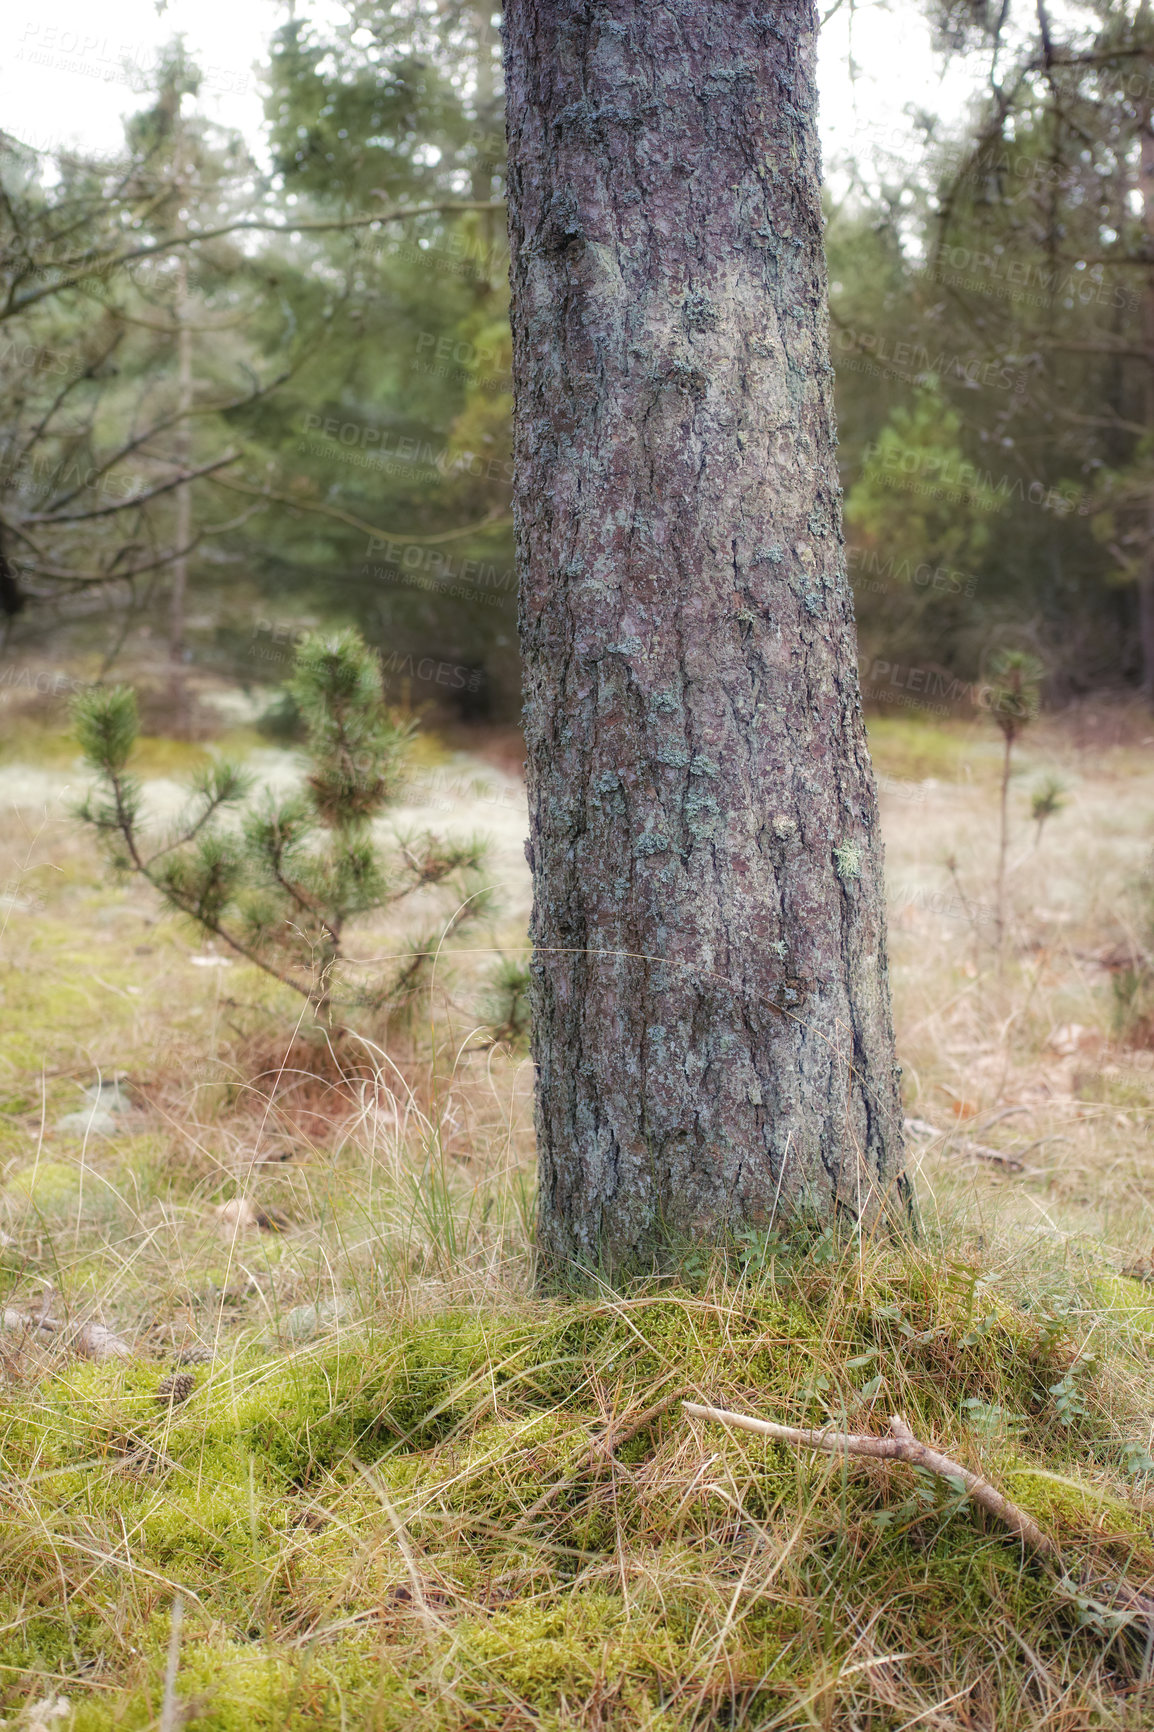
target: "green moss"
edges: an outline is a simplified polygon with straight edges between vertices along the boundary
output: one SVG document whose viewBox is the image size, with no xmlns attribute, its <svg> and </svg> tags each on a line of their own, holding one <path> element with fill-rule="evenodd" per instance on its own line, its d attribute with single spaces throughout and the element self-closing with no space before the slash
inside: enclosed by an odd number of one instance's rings
<svg viewBox="0 0 1154 1732">
<path fill-rule="evenodd" d="M 52 1215 L 74 1212 L 80 1199 L 83 1176 L 79 1161 L 44 1160 L 21 1168 L 11 1175 L 0 1199 L 18 1213 L 35 1212 Z"/>
<path fill-rule="evenodd" d="M 492 1303 L 360 1326 L 284 1355 L 251 1350 L 200 1369 L 184 1403 L 158 1400 L 159 1364 L 74 1365 L 8 1408 L 0 1441 L 0 1472 L 21 1496 L 3 1507 L 0 1546 L 22 1597 L 11 1601 L 1 1662 L 14 1701 L 23 1677 L 91 1675 L 116 1682 L 112 1693 L 73 1687 L 80 1725 L 95 1731 L 156 1725 L 173 1591 L 185 1593 L 187 1623 L 179 1686 L 192 1728 L 430 1725 L 437 1732 L 501 1724 L 510 1713 L 558 1729 L 575 1702 L 601 1701 L 605 1728 L 768 1719 L 848 1658 L 861 1617 L 877 1613 L 877 1651 L 930 1652 L 947 1628 L 977 1652 L 992 1624 L 1012 1618 L 1036 1652 L 1090 1665 L 1094 1636 L 1074 1632 L 1046 1577 L 940 1483 L 707 1427 L 696 1437 L 674 1404 L 608 1460 L 598 1446 L 610 1413 L 631 1414 L 685 1384 L 722 1403 L 805 1424 L 841 1419 L 876 1430 L 885 1411 L 903 1411 L 916 1431 L 1000 1479 L 1078 1558 L 1113 1534 L 1127 1559 L 1145 1556 L 1145 1520 L 1108 1466 L 1083 1487 L 1076 1466 L 1087 1447 L 1124 1444 L 1102 1416 L 1059 1427 L 1049 1389 L 1082 1348 L 1076 1314 L 1062 1323 L 984 1288 L 973 1269 L 899 1252 L 863 1267 L 807 1254 L 770 1254 L 756 1279 L 701 1294 L 664 1284 L 610 1300 Z M 1018 1416 L 1011 1433 L 974 1426 L 970 1402 Z M 74 1588 L 61 1613 L 61 1570 Z"/>
<path fill-rule="evenodd" d="M 1112 1492 L 1100 1486 L 1088 1484 L 1069 1475 L 1060 1475 L 1045 1467 L 1018 1463 L 1007 1469 L 1001 1479 L 1006 1491 L 1060 1541 L 1064 1534 L 1084 1536 L 1092 1530 L 1141 1545 L 1145 1551 L 1151 1552 L 1153 1539 L 1148 1520 Z"/>
<path fill-rule="evenodd" d="M 459 1242 L 414 1216 L 406 1181 L 354 1131 L 329 1138 L 330 1095 L 299 1116 L 266 1086 L 282 1055 L 258 1020 L 277 992 L 239 967 L 226 977 L 185 966 L 185 936 L 131 890 L 94 887 L 92 862 L 78 852 L 31 879 L 36 917 L 12 922 L 0 1159 L 9 1247 L 5 1296 L 20 1310 L 51 1281 L 59 1316 L 100 1314 L 140 1347 L 140 1360 L 104 1365 L 70 1362 L 65 1345 L 6 1334 L 0 1447 L 0 1717 L 55 1689 L 68 1697 L 80 1732 L 156 1728 L 175 1592 L 185 1601 L 178 1693 L 189 1732 L 246 1728 L 549 1732 L 577 1726 L 710 1732 L 745 1724 L 898 1726 L 966 1687 L 965 1711 L 1000 1732 L 1035 1724 L 1044 1690 L 1074 1726 L 1132 1714 L 1135 1665 L 1124 1637 L 1108 1645 L 998 1525 L 907 1467 L 841 1459 L 686 1421 L 678 1391 L 787 1422 L 880 1432 L 901 1411 L 917 1433 L 1006 1486 L 1081 1565 L 1142 1580 L 1151 1563 L 1148 1456 L 1154 1291 L 1037 1249 L 859 1243 L 817 1222 L 789 1239 L 751 1235 L 715 1255 L 687 1245 L 677 1277 L 538 1302 L 525 1297 L 526 1233 L 515 1221 L 532 1203 L 448 1152 L 443 1186 Z M 902 719 L 870 724 L 881 767 L 904 778 L 996 772 L 996 743 Z M 144 1130 L 91 1141 L 80 1212 L 78 1146 L 54 1130 L 100 1066 L 128 1071 L 154 1104 Z M 288 1233 L 222 1239 L 212 1207 L 244 1186 L 293 1222 Z M 214 1351 L 181 1401 L 159 1394 L 185 1344 Z M 258 1062 L 230 1042 L 222 987 L 261 1032 Z M 326 1036 L 294 1044 L 287 1077 L 328 1072 Z M 606 1431 L 668 1395 L 673 1404 L 608 1454 Z M 238 1176 L 259 1140 L 291 1158 Z M 1040 1007 L 1025 1027 L 1043 1041 L 1054 1018 Z M 910 1657 L 873 1670 L 873 1655 Z"/>
<path fill-rule="evenodd" d="M 658 1616 L 646 1608 L 630 1614 L 619 1597 L 602 1592 L 576 1592 L 555 1603 L 494 1616 L 490 1621 L 465 1626 L 460 1633 L 465 1690 L 471 1662 L 484 1674 L 488 1689 L 474 1694 L 491 1694 L 493 1682 L 506 1688 L 538 1714 L 559 1707 L 563 1702 L 588 1698 L 599 1682 L 610 1685 L 619 1705 L 640 1714 L 657 1706 L 663 1683 L 671 1685 L 684 1673 L 687 1656 Z"/>
<path fill-rule="evenodd" d="M 1154 1332 L 1154 1289 L 1147 1283 L 1125 1276 L 1107 1276 L 1094 1279 L 1094 1291 L 1104 1312 L 1118 1322 L 1144 1332 Z"/>
</svg>

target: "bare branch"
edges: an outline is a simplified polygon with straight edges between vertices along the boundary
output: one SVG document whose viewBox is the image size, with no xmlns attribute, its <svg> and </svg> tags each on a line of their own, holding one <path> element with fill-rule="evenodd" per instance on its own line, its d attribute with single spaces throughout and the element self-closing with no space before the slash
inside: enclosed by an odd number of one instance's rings
<svg viewBox="0 0 1154 1732">
<path fill-rule="evenodd" d="M 454 200 L 398 209 L 349 218 L 286 224 L 254 218 L 241 219 L 212 229 L 188 232 L 117 254 L 93 254 L 57 262 L 54 267 L 66 273 L 63 278 L 17 300 L 10 300 L 0 313 L 0 319 L 14 316 L 42 300 L 76 286 L 92 275 L 110 275 L 131 263 L 172 253 L 178 248 L 246 231 L 293 236 L 306 233 L 345 232 L 429 214 L 454 214 L 472 211 L 493 211 L 505 208 L 502 200 L 470 201 Z"/>
<path fill-rule="evenodd" d="M 182 421 L 195 417 L 226 413 L 249 406 L 274 392 L 291 377 L 307 356 L 263 386 L 258 386 L 246 395 L 227 402 L 199 404 L 185 410 L 178 409 L 154 422 L 144 431 L 125 443 L 98 465 L 86 472 L 86 479 L 71 491 L 60 496 L 42 520 L 58 522 L 71 520 L 57 515 L 60 508 L 94 483 L 88 478 L 93 475 L 98 479 L 107 474 L 120 462 L 142 448 L 158 434 L 168 430 Z M 39 521 L 31 518 L 25 521 Z"/>
<path fill-rule="evenodd" d="M 276 492 L 269 488 L 249 485 L 235 480 L 216 477 L 214 485 L 334 519 L 378 539 L 385 538 L 425 545 L 433 545 L 465 538 L 485 529 L 504 526 L 512 521 L 512 514 L 496 508 L 479 521 L 453 530 L 425 536 L 383 529 L 339 508 Z"/>
<path fill-rule="evenodd" d="M 683 1402 L 683 1409 L 690 1417 L 713 1421 L 809 1449 L 880 1459 L 896 1459 L 924 1468 L 949 1481 L 961 1481 L 970 1497 L 1008 1526 L 1024 1544 L 1061 1566 L 1061 1555 L 1057 1547 L 1032 1518 L 990 1484 L 956 1462 L 920 1443 L 899 1416 L 891 1417 L 889 1438 L 850 1434 L 828 1429 L 816 1430 L 793 1427 L 713 1407 Z"/>
<path fill-rule="evenodd" d="M 67 379 L 40 419 L 30 431 L 18 454 L 17 464 L 23 459 L 44 434 L 50 422 L 69 395 L 81 384 L 92 382 L 96 368 L 102 367 L 123 340 L 124 332 L 117 332 L 104 352 L 86 368 Z"/>
<path fill-rule="evenodd" d="M 183 471 L 143 493 L 110 505 L 84 512 L 58 515 L 52 513 L 31 515 L 23 522 L 34 524 L 56 524 L 77 522 L 110 516 L 142 505 L 186 483 L 211 474 L 223 467 L 238 460 L 241 453 L 231 451 L 212 463 L 193 470 Z"/>
<path fill-rule="evenodd" d="M 1021 1506 L 1017 1505 L 993 1485 L 954 1460 L 918 1440 L 900 1415 L 890 1417 L 890 1437 L 849 1434 L 830 1429 L 816 1430 L 793 1427 L 710 1406 L 682 1402 L 683 1411 L 692 1418 L 712 1421 L 807 1449 L 884 1460 L 899 1460 L 963 1488 L 971 1499 L 1007 1526 L 1022 1543 L 1052 1565 L 1066 1583 L 1070 1579 L 1059 1547 Z M 1126 1611 L 1146 1622 L 1154 1632 L 1154 1601 L 1122 1581 L 1115 1581 L 1109 1587 Z"/>
</svg>

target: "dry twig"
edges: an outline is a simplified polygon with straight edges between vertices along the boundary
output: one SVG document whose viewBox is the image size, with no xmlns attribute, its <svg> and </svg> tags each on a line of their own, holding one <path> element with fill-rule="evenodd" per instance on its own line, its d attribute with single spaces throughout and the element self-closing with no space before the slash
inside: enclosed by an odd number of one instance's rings
<svg viewBox="0 0 1154 1732">
<path fill-rule="evenodd" d="M 919 1442 L 899 1415 L 891 1417 L 889 1438 L 792 1427 L 712 1407 L 683 1402 L 684 1411 L 691 1417 L 708 1419 L 807 1448 L 879 1459 L 898 1459 L 948 1480 L 961 1482 L 972 1499 L 1006 1524 L 1024 1543 L 1059 1565 L 1062 1560 L 1056 1546 L 1026 1512 L 1003 1496 L 994 1486 L 965 1469 L 962 1465 Z"/>
<path fill-rule="evenodd" d="M 879 1459 L 900 1460 L 934 1474 L 952 1484 L 963 1486 L 968 1496 L 1006 1525 L 1023 1543 L 1054 1567 L 1064 1583 L 1075 1592 L 1080 1591 L 1070 1579 L 1061 1550 L 1024 1509 L 957 1461 L 933 1449 L 916 1438 L 900 1415 L 891 1416 L 889 1438 L 793 1427 L 710 1406 L 682 1402 L 683 1410 L 690 1417 L 714 1421 L 808 1449 Z M 1113 1581 L 1108 1586 L 1120 1606 L 1154 1630 L 1154 1601 L 1122 1581 Z"/>
<path fill-rule="evenodd" d="M 906 1118 L 904 1122 L 906 1130 L 916 1136 L 928 1139 L 941 1139 L 943 1146 L 942 1152 L 950 1152 L 948 1145 L 954 1144 L 959 1154 L 998 1165 L 1009 1171 L 1035 1173 L 1037 1169 L 1027 1167 L 1016 1155 L 1000 1151 L 961 1135 L 956 1130 L 942 1131 L 927 1121 L 917 1118 Z M 1035 1142 L 1030 1148 L 1038 1146 Z"/>
<path fill-rule="evenodd" d="M 53 1338 L 60 1335 L 70 1348 L 82 1356 L 101 1361 L 111 1358 L 131 1358 L 131 1350 L 128 1345 L 104 1325 L 97 1322 L 86 1323 L 68 1335 L 69 1323 L 50 1318 L 46 1313 L 26 1313 L 12 1307 L 5 1307 L 0 1318 L 0 1326 L 6 1330 L 23 1330 L 27 1335 Z"/>
</svg>

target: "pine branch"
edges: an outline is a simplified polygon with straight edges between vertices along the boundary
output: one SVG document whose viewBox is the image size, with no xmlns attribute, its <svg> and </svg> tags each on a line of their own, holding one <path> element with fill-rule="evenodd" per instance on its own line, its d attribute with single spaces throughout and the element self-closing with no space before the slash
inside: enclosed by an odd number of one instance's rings
<svg viewBox="0 0 1154 1732">
<path fill-rule="evenodd" d="M 290 495 L 283 494 L 266 487 L 256 487 L 230 479 L 216 477 L 214 484 L 238 492 L 260 497 L 269 501 L 330 518 L 378 539 L 386 538 L 424 545 L 435 545 L 468 537 L 490 528 L 503 527 L 512 521 L 512 514 L 497 507 L 476 523 L 432 535 L 418 535 L 403 531 L 386 530 L 340 508 Z"/>
<path fill-rule="evenodd" d="M 370 819 L 395 796 L 398 768 L 412 729 L 397 721 L 385 704 L 379 660 L 354 630 L 328 636 L 313 634 L 299 644 L 291 689 L 308 727 L 306 787 L 294 796 L 246 811 L 240 833 L 215 824 L 222 808 L 248 793 L 246 778 L 227 766 L 202 775 L 186 810 L 153 853 L 142 845 L 139 827 L 141 789 L 125 771 L 139 732 L 136 698 L 127 687 L 85 689 L 73 704 L 77 735 L 89 765 L 99 777 L 104 799 L 91 795 L 79 814 L 111 842 L 115 866 L 141 875 L 169 906 L 276 981 L 307 999 L 318 1019 L 328 1016 L 337 974 L 345 968 L 342 939 L 347 918 L 390 906 L 388 877 L 371 837 Z M 409 856 L 417 884 L 443 884 L 478 861 L 477 847 L 445 847 L 429 840 L 420 856 Z M 410 959 L 398 978 L 350 1001 L 378 1003 L 412 993 L 429 965 L 424 956 Z M 477 896 L 467 897 L 440 937 L 477 912 Z"/>
<path fill-rule="evenodd" d="M 106 517 L 141 506 L 187 483 L 208 475 L 238 460 L 240 452 L 229 452 L 211 463 L 195 469 L 182 471 L 143 493 L 115 503 L 88 511 L 61 515 L 53 513 L 28 515 L 23 521 L 34 525 L 72 523 Z"/>
<path fill-rule="evenodd" d="M 160 859 L 191 842 L 200 834 L 219 810 L 243 797 L 251 784 L 248 779 L 235 772 L 235 780 L 230 783 L 224 779 L 231 773 L 223 767 L 219 773 L 220 779 L 216 787 L 206 785 L 198 791 L 205 802 L 204 810 L 189 826 L 184 832 L 176 836 L 149 856 L 146 865 L 150 868 Z"/>
<path fill-rule="evenodd" d="M 141 868 L 142 875 L 163 897 L 205 929 L 218 938 L 237 954 L 271 977 L 304 997 L 311 1003 L 316 1003 L 316 994 L 311 986 L 303 984 L 288 974 L 278 969 L 238 939 L 214 917 L 207 917 L 198 911 L 193 899 L 184 897 L 172 886 L 151 877 L 146 869 Z"/>
</svg>

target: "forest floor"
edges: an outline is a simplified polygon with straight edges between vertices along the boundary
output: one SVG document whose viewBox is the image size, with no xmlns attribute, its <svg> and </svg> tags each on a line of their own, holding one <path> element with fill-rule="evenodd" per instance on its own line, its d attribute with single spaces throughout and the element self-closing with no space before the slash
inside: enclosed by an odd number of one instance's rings
<svg viewBox="0 0 1154 1732">
<path fill-rule="evenodd" d="M 886 837 L 895 1008 L 923 1230 L 916 1243 L 751 1237 L 632 1290 L 548 1302 L 531 1296 L 532 1128 L 528 1061 L 468 1037 L 482 959 L 449 957 L 426 1025 L 337 1048 L 309 1033 L 281 990 L 164 917 L 144 887 L 111 883 L 66 808 L 81 779 L 58 722 L 13 729 L 0 767 L 0 1229 L 0 1724 L 32 1730 L 467 1729 L 823 1728 L 829 1731 L 1144 1728 L 1154 1724 L 1154 1633 L 1117 1611 L 1113 1583 L 1151 1589 L 1154 1570 L 1154 764 L 1141 717 L 1083 712 L 1028 733 L 1011 787 L 1008 916 L 1001 964 L 995 951 L 999 737 L 986 721 L 942 727 L 889 717 L 872 725 Z M 949 1485 L 900 1464 L 817 1455 L 683 1416 L 681 1396 L 790 1423 L 884 1433 L 890 1413 L 1024 1505 L 1061 1548 L 1067 1571 L 1055 1573 Z M 507 769 L 425 743 L 406 821 L 489 833 L 505 909 L 483 944 L 521 944 L 528 902 L 523 793 Z M 157 736 L 140 755 L 154 811 L 164 813 L 200 749 Z M 291 755 L 240 731 L 231 739 L 268 781 L 292 777 Z M 1054 774 L 1068 802 L 1036 842 L 1028 795 Z"/>
</svg>

